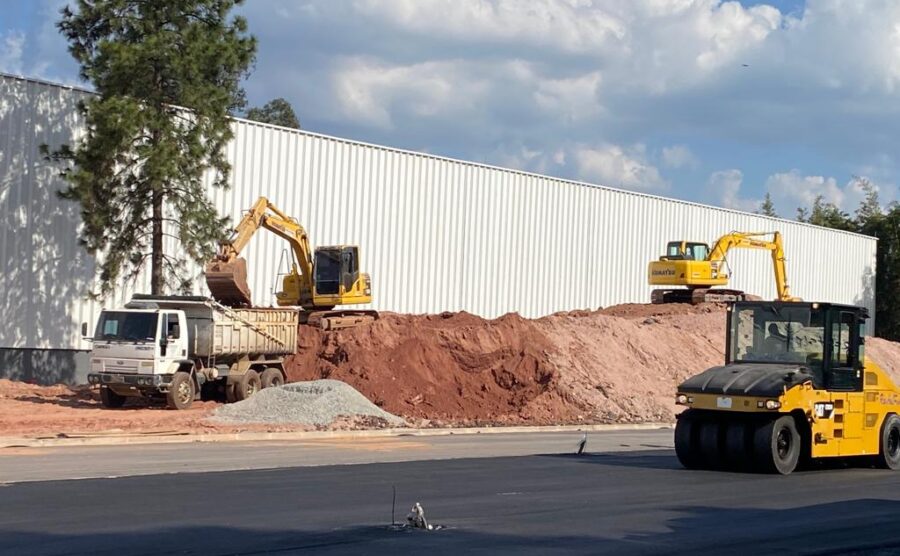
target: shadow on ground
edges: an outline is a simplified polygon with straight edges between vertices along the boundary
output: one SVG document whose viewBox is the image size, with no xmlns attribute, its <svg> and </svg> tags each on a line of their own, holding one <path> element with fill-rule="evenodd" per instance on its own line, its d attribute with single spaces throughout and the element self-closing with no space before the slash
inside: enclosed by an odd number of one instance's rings
<svg viewBox="0 0 900 556">
<path fill-rule="evenodd" d="M 263 529 L 217 526 L 183 526 L 159 528 L 142 528 L 139 521 L 110 530 L 114 526 L 107 523 L 97 524 L 98 531 L 73 534 L 56 534 L 49 532 L 0 531 L 0 554 L 33 555 L 89 554 L 94 555 L 118 554 L 137 555 L 182 554 L 229 555 L 241 556 L 275 554 L 458 554 L 466 553 L 495 554 L 503 553 L 532 554 L 767 554 L 782 550 L 786 553 L 822 556 L 851 553 L 900 554 L 900 540 L 893 532 L 900 523 L 900 502 L 880 499 L 857 499 L 849 501 L 778 510 L 675 505 L 660 509 L 673 516 L 661 523 L 658 532 L 624 535 L 619 538 L 605 538 L 601 529 L 586 533 L 569 533 L 569 523 L 560 522 L 558 534 L 540 534 L 518 531 L 514 521 L 497 527 L 487 522 L 474 527 L 456 527 L 449 521 L 447 529 L 434 532 L 411 530 L 396 532 L 385 526 L 355 526 L 314 531 L 304 530 L 302 521 L 293 529 Z M 843 526 L 835 526 L 835 517 Z"/>
</svg>

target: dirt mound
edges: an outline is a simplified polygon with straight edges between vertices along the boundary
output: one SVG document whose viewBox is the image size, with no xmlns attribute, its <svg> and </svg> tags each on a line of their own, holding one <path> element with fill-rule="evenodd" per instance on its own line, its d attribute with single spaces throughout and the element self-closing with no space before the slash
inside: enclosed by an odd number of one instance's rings
<svg viewBox="0 0 900 556">
<path fill-rule="evenodd" d="M 370 326 L 329 333 L 303 327 L 300 336 L 301 354 L 290 361 L 287 368 L 289 380 L 338 379 L 350 384 L 362 392 L 377 405 L 393 413 L 420 419 L 473 423 L 523 421 L 543 422 L 576 421 L 580 412 L 558 387 L 560 373 L 552 358 L 555 348 L 538 323 L 510 314 L 495 320 L 486 320 L 466 313 L 422 316 L 386 314 Z"/>
<path fill-rule="evenodd" d="M 303 326 L 300 336 L 300 354 L 288 363 L 289 380 L 332 378 L 348 382 L 385 410 L 408 418 L 428 420 L 439 424 L 514 423 L 548 424 L 552 423 L 664 421 L 674 417 L 672 394 L 676 382 L 722 360 L 724 311 L 716 306 L 642 306 L 634 305 L 595 311 L 571 311 L 532 321 L 512 313 L 491 321 L 466 313 L 420 316 L 387 314 L 370 326 L 327 333 Z"/>
</svg>

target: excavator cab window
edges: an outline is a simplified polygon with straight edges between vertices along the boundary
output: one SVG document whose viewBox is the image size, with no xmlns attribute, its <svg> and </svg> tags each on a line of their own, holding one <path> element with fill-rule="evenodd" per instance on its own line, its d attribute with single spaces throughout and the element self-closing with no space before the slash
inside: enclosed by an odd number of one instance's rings
<svg viewBox="0 0 900 556">
<path fill-rule="evenodd" d="M 704 243 L 669 242 L 667 246 L 667 251 L 664 259 L 671 260 L 696 260 L 701 261 L 707 259 L 709 252 L 709 246 Z"/>
<path fill-rule="evenodd" d="M 357 247 L 344 247 L 342 250 L 342 279 L 345 292 L 351 290 L 358 277 L 358 251 Z"/>
<path fill-rule="evenodd" d="M 327 295 L 338 295 L 342 279 L 342 258 L 340 250 L 332 248 L 321 248 L 316 250 L 314 263 L 315 287 L 317 293 Z"/>
</svg>

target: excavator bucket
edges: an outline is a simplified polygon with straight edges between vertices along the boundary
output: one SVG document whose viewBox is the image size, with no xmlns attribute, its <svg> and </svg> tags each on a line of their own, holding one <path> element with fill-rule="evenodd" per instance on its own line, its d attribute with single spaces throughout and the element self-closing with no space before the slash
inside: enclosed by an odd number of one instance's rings
<svg viewBox="0 0 900 556">
<path fill-rule="evenodd" d="M 213 298 L 224 305 L 235 307 L 252 305 L 250 289 L 247 280 L 247 266 L 245 258 L 237 258 L 230 262 L 216 261 L 207 264 L 205 272 L 207 286 Z"/>
</svg>

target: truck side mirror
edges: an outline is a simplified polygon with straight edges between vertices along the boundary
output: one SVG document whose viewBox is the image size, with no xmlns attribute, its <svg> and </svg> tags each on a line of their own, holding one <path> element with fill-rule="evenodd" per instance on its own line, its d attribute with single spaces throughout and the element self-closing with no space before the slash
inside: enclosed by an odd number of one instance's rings
<svg viewBox="0 0 900 556">
<path fill-rule="evenodd" d="M 82 322 L 81 327 L 81 336 L 83 337 L 87 337 L 88 335 L 88 323 L 86 322 Z"/>
</svg>

